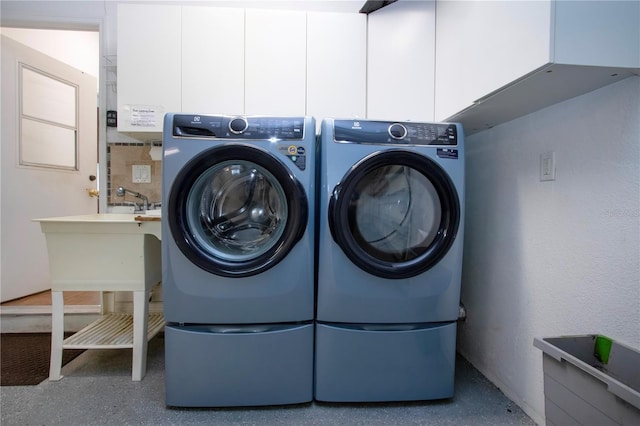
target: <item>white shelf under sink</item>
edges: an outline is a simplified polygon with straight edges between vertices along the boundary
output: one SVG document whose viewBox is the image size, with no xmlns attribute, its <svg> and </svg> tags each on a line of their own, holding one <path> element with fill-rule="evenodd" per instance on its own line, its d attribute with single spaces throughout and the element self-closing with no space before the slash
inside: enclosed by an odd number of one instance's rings
<svg viewBox="0 0 640 426">
<path fill-rule="evenodd" d="M 133 339 L 133 315 L 125 313 L 109 313 L 84 328 L 63 341 L 63 349 L 108 349 L 133 348 L 134 344 Z M 163 328 L 165 323 L 164 318 L 162 313 L 150 313 L 148 320 L 148 329 L 147 340 L 149 340 L 159 333 Z"/>
</svg>

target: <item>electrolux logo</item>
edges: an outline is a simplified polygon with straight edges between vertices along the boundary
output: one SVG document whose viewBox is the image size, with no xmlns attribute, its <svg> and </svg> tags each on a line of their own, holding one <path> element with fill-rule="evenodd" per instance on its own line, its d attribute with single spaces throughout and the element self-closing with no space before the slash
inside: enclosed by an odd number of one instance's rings
<svg viewBox="0 0 640 426">
<path fill-rule="evenodd" d="M 193 121 L 191 122 L 196 123 L 200 123 L 201 119 L 201 117 L 199 116 L 194 116 L 193 119 Z"/>
<path fill-rule="evenodd" d="M 359 121 L 354 121 L 352 127 L 352 129 L 362 129 L 362 128 Z"/>
</svg>

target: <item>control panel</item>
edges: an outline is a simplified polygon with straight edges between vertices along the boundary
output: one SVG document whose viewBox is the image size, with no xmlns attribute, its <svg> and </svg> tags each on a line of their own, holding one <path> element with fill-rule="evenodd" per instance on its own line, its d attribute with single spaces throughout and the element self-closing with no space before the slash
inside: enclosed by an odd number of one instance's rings
<svg viewBox="0 0 640 426">
<path fill-rule="evenodd" d="M 304 117 L 257 117 L 198 115 L 178 114 L 173 117 L 173 136 L 189 138 L 245 139 L 259 139 L 298 140 L 304 138 Z"/>
<path fill-rule="evenodd" d="M 447 123 L 388 122 L 376 121 L 342 120 L 334 120 L 335 141 L 341 143 L 350 143 L 396 145 L 441 145 L 456 146 L 458 138 L 456 125 Z"/>
</svg>

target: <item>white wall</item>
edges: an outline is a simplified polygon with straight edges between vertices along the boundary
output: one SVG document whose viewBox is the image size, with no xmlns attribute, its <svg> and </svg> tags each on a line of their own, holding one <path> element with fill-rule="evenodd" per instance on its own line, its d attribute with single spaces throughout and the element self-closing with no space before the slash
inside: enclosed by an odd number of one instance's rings
<svg viewBox="0 0 640 426">
<path fill-rule="evenodd" d="M 462 299 L 467 309 L 467 320 L 460 327 L 459 350 L 468 360 L 518 404 L 537 422 L 544 424 L 542 352 L 531 345 L 534 337 L 600 333 L 640 349 L 640 77 L 634 76 L 598 90 L 558 104 L 469 137 L 466 142 L 467 185 L 466 194 L 466 225 Z M 555 150 L 557 165 L 556 181 L 539 181 L 540 153 Z"/>
</svg>

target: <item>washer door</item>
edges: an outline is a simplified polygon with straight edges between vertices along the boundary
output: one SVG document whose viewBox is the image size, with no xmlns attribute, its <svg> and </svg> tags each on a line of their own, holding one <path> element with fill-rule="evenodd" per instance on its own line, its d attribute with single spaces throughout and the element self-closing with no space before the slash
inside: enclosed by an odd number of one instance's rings
<svg viewBox="0 0 640 426">
<path fill-rule="evenodd" d="M 397 279 L 415 276 L 429 269 L 445 256 L 455 239 L 460 219 L 460 205 L 456 189 L 447 174 L 437 163 L 426 157 L 412 152 L 399 150 L 389 150 L 375 153 L 353 166 L 340 183 L 335 187 L 329 204 L 328 221 L 333 238 L 352 262 L 368 273 L 385 278 Z"/>
<path fill-rule="evenodd" d="M 304 234 L 308 217 L 307 197 L 302 186 L 283 163 L 267 152 L 254 147 L 236 144 L 215 147 L 195 157 L 181 169 L 172 185 L 168 202 L 168 220 L 172 235 L 178 247 L 189 260 L 201 268 L 215 274 L 228 277 L 245 277 L 261 273 L 279 263 Z"/>
</svg>

